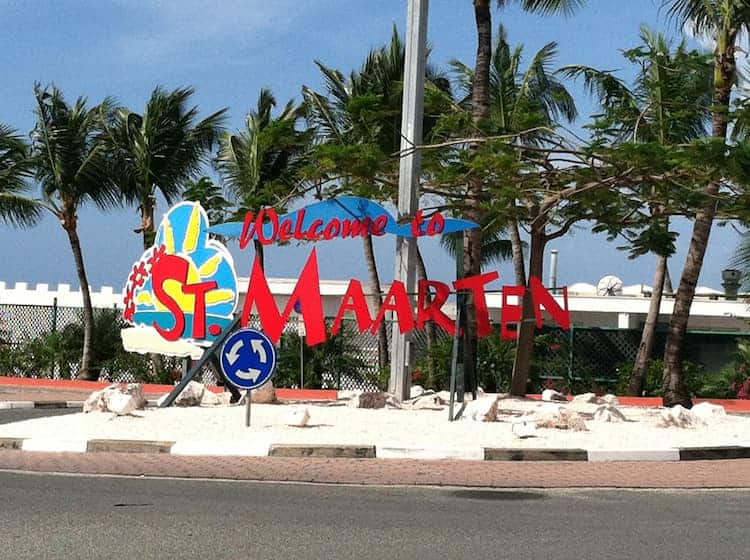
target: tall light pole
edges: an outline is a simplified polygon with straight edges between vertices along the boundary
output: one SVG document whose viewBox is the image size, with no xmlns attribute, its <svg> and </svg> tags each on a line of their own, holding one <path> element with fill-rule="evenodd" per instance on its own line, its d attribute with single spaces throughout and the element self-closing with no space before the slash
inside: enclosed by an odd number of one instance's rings
<svg viewBox="0 0 750 560">
<path fill-rule="evenodd" d="M 428 0 L 409 0 L 407 19 L 406 46 L 402 110 L 401 147 L 402 156 L 400 160 L 399 179 L 398 214 L 399 221 L 412 218 L 418 208 L 419 194 L 419 181 L 421 154 L 412 147 L 422 144 L 422 132 L 428 8 Z M 413 359 L 412 346 L 409 339 L 400 332 L 398 325 L 394 322 L 392 334 L 391 370 L 389 390 L 397 399 L 404 400 L 409 398 Z M 396 241 L 396 258 L 394 279 L 404 283 L 408 293 L 413 294 L 415 290 L 416 252 L 416 238 L 408 238 L 398 237 Z"/>
</svg>

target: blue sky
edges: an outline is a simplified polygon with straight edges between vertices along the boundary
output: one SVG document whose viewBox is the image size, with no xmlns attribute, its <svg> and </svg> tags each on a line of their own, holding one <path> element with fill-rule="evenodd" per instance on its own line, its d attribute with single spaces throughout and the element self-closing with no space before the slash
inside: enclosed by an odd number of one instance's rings
<svg viewBox="0 0 750 560">
<path fill-rule="evenodd" d="M 301 85 L 321 86 L 314 59 L 346 71 L 358 66 L 369 49 L 387 41 L 394 23 L 404 32 L 406 0 L 316 0 L 300 1 L 226 0 L 220 3 L 194 0 L 54 0 L 0 0 L 0 17 L 4 32 L 0 37 L 0 119 L 25 134 L 33 127 L 32 90 L 35 81 L 58 84 L 70 101 L 83 94 L 94 104 L 109 94 L 139 112 L 156 84 L 170 88 L 188 85 L 196 88 L 195 102 L 205 113 L 228 106 L 231 128 L 239 127 L 247 110 L 254 106 L 260 87 L 271 87 L 281 104 L 291 97 L 298 99 Z M 659 0 L 595 1 L 573 18 L 542 18 L 511 9 L 493 13 L 495 27 L 502 18 L 513 43 L 524 43 L 529 54 L 551 40 L 559 42 L 559 65 L 578 63 L 629 72 L 619 51 L 637 44 L 640 24 L 676 33 L 658 9 Z M 78 283 L 65 233 L 50 216 L 31 230 L 16 230 L 0 225 L 0 282 Z M 131 233 L 138 223 L 136 209 L 129 208 L 107 215 L 88 207 L 80 213 L 80 232 L 91 286 L 111 285 L 120 290 L 132 263 L 140 257 L 140 237 Z M 550 246 L 560 251 L 559 283 L 596 282 L 603 274 L 616 273 L 627 283 L 651 283 L 654 259 L 647 256 L 631 262 L 613 245 L 581 228 Z M 472 65 L 476 44 L 472 3 L 468 0 L 432 0 L 430 8 L 429 39 L 433 47 L 432 62 L 439 66 L 456 57 Z M 360 242 L 351 240 L 319 244 L 321 275 L 328 279 L 366 278 Z M 739 237 L 731 227 L 714 229 L 700 284 L 720 287 L 720 270 L 728 265 Z M 284 247 L 269 251 L 268 268 L 271 276 L 295 276 L 309 251 L 308 247 Z M 429 274 L 436 279 L 452 280 L 453 264 L 432 239 L 423 242 Z M 392 277 L 394 238 L 384 236 L 376 245 L 381 272 L 385 281 Z M 689 224 L 681 223 L 681 245 L 669 267 L 676 284 L 681 270 L 690 230 Z M 579 88 L 574 87 L 581 115 L 578 127 L 594 108 Z M 246 275 L 251 267 L 251 255 L 233 249 L 239 274 Z M 506 283 L 512 283 L 512 267 L 505 263 L 498 267 Z"/>
</svg>

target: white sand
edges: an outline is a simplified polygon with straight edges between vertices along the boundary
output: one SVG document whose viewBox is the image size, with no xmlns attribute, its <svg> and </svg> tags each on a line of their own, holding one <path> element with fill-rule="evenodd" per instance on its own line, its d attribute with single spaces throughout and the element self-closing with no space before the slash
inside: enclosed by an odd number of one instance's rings
<svg viewBox="0 0 750 560">
<path fill-rule="evenodd" d="M 539 429 L 535 438 L 519 439 L 511 433 L 510 420 L 516 415 L 550 405 L 532 401 L 502 400 L 500 422 L 485 423 L 463 420 L 449 423 L 447 410 L 373 410 L 309 404 L 252 405 L 252 427 L 245 428 L 245 406 L 201 408 L 150 409 L 138 412 L 142 417 L 114 417 L 109 413 L 81 413 L 30 420 L 0 426 L 0 437 L 35 438 L 62 440 L 112 439 L 202 442 L 211 445 L 253 446 L 274 443 L 319 444 L 347 444 L 431 447 L 465 449 L 481 447 L 540 448 L 575 448 L 602 450 L 647 450 L 697 446 L 750 445 L 750 416 L 727 416 L 713 420 L 705 427 L 690 429 L 656 427 L 660 411 L 654 408 L 620 407 L 630 422 L 608 423 L 587 420 L 588 433 L 554 429 Z M 303 428 L 286 426 L 283 422 L 291 407 L 307 406 L 311 415 L 310 426 Z M 593 413 L 595 405 L 584 405 L 578 410 Z"/>
</svg>

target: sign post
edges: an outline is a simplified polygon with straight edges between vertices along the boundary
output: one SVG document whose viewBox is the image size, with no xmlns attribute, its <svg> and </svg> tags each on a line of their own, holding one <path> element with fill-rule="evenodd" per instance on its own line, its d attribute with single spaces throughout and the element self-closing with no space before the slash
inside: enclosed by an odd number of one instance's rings
<svg viewBox="0 0 750 560">
<path fill-rule="evenodd" d="M 249 428 L 251 419 L 251 410 L 252 390 L 263 385 L 271 379 L 273 375 L 277 359 L 275 346 L 264 332 L 251 328 L 242 328 L 231 334 L 227 339 L 222 348 L 220 361 L 222 370 L 227 380 L 240 389 L 246 389 L 246 406 L 245 423 Z"/>
</svg>

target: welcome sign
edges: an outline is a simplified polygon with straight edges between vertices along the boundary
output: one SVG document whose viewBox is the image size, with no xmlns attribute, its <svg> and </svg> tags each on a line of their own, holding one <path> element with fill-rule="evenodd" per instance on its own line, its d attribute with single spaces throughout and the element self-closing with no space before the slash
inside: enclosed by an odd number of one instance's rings
<svg viewBox="0 0 750 560">
<path fill-rule="evenodd" d="M 197 202 L 182 202 L 169 210 L 160 224 L 154 244 L 134 265 L 125 287 L 125 319 L 137 328 L 123 331 L 123 343 L 128 350 L 188 355 L 182 346 L 212 342 L 231 322 L 238 303 L 237 278 L 231 254 L 222 243 L 210 238 L 209 233 L 238 238 L 242 250 L 255 239 L 265 244 L 295 240 L 313 242 L 333 239 L 392 234 L 407 237 L 433 236 L 478 227 L 474 222 L 444 216 L 438 211 L 426 217 L 421 209 L 409 223 L 401 224 L 381 205 L 359 197 L 344 197 L 316 203 L 280 216 L 271 208 L 247 213 L 243 222 L 229 222 L 211 227 L 205 212 Z M 353 313 L 360 332 L 375 332 L 390 312 L 395 317 L 402 333 L 423 328 L 427 321 L 434 321 L 450 334 L 455 334 L 457 324 L 442 310 L 453 289 L 472 291 L 475 301 L 478 336 L 490 336 L 493 330 L 485 294 L 486 286 L 500 277 L 498 272 L 490 272 L 458 279 L 451 284 L 432 280 L 419 281 L 416 308 L 401 281 L 393 281 L 374 317 L 370 312 L 361 282 L 351 278 L 337 312 L 330 333 L 337 334 L 346 313 Z M 317 252 L 313 247 L 283 310 L 278 308 L 258 258 L 254 260 L 241 313 L 241 325 L 246 326 L 254 310 L 258 315 L 264 332 L 276 344 L 295 306 L 300 310 L 306 333 L 306 343 L 311 346 L 325 341 L 327 334 L 321 294 Z M 564 328 L 569 328 L 570 322 L 565 288 L 562 307 L 536 277 L 532 278 L 529 286 L 534 304 L 536 324 L 542 326 L 542 307 Z M 521 319 L 520 299 L 526 292 L 526 286 L 504 286 L 503 291 L 499 335 L 508 339 L 517 337 L 515 326 Z M 519 296 L 519 304 L 510 304 L 508 296 Z"/>
</svg>

